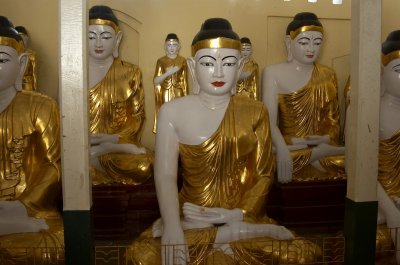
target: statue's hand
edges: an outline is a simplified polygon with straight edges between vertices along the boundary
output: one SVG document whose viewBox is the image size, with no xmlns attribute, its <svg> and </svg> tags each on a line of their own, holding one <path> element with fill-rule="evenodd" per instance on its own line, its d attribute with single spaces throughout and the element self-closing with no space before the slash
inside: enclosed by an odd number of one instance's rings
<svg viewBox="0 0 400 265">
<path fill-rule="evenodd" d="M 243 220 L 243 214 L 241 209 L 235 209 L 229 210 L 231 209 L 217 208 L 212 208 L 199 206 L 188 202 L 183 204 L 183 213 L 186 220 L 192 222 L 192 221 L 197 222 L 203 223 L 218 224 L 229 223 Z"/>
<path fill-rule="evenodd" d="M 187 243 L 182 229 L 180 225 L 169 228 L 165 228 L 162 235 L 161 240 L 161 245 L 162 265 L 186 265 L 189 261 L 189 252 Z"/>
<path fill-rule="evenodd" d="M 242 80 L 247 78 L 251 75 L 251 71 L 243 71 L 240 75 L 239 81 L 240 80 Z"/>
<path fill-rule="evenodd" d="M 179 71 L 180 68 L 178 66 L 175 66 L 168 68 L 166 72 L 168 75 L 171 75 Z"/>
<path fill-rule="evenodd" d="M 278 181 L 281 183 L 287 183 L 291 181 L 292 180 L 293 166 L 293 160 L 291 156 L 288 148 L 278 148 L 276 152 L 277 162 L 277 167 Z"/>
<path fill-rule="evenodd" d="M 146 153 L 146 149 L 143 147 L 139 147 L 133 144 L 117 144 L 109 142 L 104 142 L 99 145 L 107 152 L 105 153 L 110 153 L 115 152 L 113 153 L 119 152 L 123 153 L 140 154 L 144 154 Z"/>
<path fill-rule="evenodd" d="M 201 229 L 213 227 L 213 224 L 202 222 L 185 220 L 181 220 L 181 224 L 182 228 L 184 231 L 192 229 Z M 162 219 L 160 218 L 153 223 L 152 228 L 152 233 L 153 237 L 161 237 L 163 232 L 163 226 Z"/>
<path fill-rule="evenodd" d="M 114 144 L 118 143 L 119 136 L 116 134 L 107 134 L 100 133 L 96 134 L 92 134 L 90 138 L 91 145 L 97 145 L 105 142 L 116 143 Z"/>
<path fill-rule="evenodd" d="M 319 145 L 323 143 L 328 144 L 330 141 L 330 136 L 328 135 L 322 135 L 324 136 L 318 135 L 311 135 L 303 138 L 293 137 L 291 140 L 294 146 L 295 145 L 302 145 L 315 146 Z"/>
<path fill-rule="evenodd" d="M 19 217 L 28 217 L 27 211 L 26 208 L 23 203 L 18 200 L 14 200 L 12 201 L 0 201 L 0 216 Z"/>
</svg>

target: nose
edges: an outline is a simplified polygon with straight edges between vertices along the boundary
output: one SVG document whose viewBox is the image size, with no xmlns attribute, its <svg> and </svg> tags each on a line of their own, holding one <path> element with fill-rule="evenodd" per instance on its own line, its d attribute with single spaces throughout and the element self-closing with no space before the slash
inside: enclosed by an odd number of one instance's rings
<svg viewBox="0 0 400 265">
<path fill-rule="evenodd" d="M 311 41 L 308 46 L 308 51 L 313 52 L 315 51 L 315 46 L 313 42 Z"/>
<path fill-rule="evenodd" d="M 223 77 L 224 75 L 223 70 L 223 66 L 222 61 L 218 60 L 217 60 L 214 68 L 213 77 Z"/>
<path fill-rule="evenodd" d="M 97 36 L 96 39 L 96 44 L 95 42 L 96 46 L 97 47 L 101 47 L 102 45 L 102 41 L 100 36 Z"/>
</svg>

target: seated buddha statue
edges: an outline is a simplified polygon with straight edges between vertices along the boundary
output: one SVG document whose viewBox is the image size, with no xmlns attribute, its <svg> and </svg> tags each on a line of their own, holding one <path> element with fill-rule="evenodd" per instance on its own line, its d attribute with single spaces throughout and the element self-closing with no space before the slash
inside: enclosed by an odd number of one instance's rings
<svg viewBox="0 0 400 265">
<path fill-rule="evenodd" d="M 0 144 L 0 260 L 2 264 L 56 264 L 59 260 L 63 260 L 64 235 L 61 217 L 57 210 L 57 202 L 61 190 L 60 161 L 60 128 L 58 108 L 54 100 L 37 92 L 23 90 L 21 83 L 29 56 L 25 51 L 23 40 L 11 23 L 6 17 L 0 15 Z"/>
<path fill-rule="evenodd" d="M 154 81 L 155 103 L 155 111 L 153 132 L 156 133 L 157 123 L 157 116 L 161 105 L 174 99 L 180 97 L 188 95 L 188 70 L 186 60 L 185 58 L 179 55 L 180 47 L 179 37 L 174 33 L 169 33 L 166 38 L 164 45 L 165 55 L 157 60 L 153 83 Z"/>
<path fill-rule="evenodd" d="M 236 85 L 236 90 L 238 94 L 245 95 L 252 99 L 261 100 L 259 80 L 259 67 L 252 57 L 253 50 L 251 40 L 246 37 L 241 38 L 242 47 L 241 54 L 245 61 L 243 69 L 238 81 Z"/>
<path fill-rule="evenodd" d="M 400 148 L 400 119 L 399 121 L 400 110 L 400 29 L 390 33 L 382 45 L 382 72 L 381 83 L 382 93 L 380 101 L 380 113 L 379 136 L 380 140 L 379 147 L 378 188 L 378 218 L 377 249 L 381 251 L 385 250 L 389 247 L 397 246 L 396 252 L 397 258 L 397 264 L 400 264 L 400 256 L 398 243 L 400 239 L 400 231 L 394 230 L 400 227 Z M 392 228 L 391 234 L 387 231 Z"/>
<path fill-rule="evenodd" d="M 15 28 L 21 36 L 23 40 L 25 48 L 25 53 L 29 54 L 28 55 L 28 64 L 27 64 L 22 84 L 24 90 L 35 91 L 37 90 L 37 56 L 36 52 L 29 48 L 29 42 L 30 38 L 28 32 L 25 27 L 21 26 L 16 26 Z"/>
<path fill-rule="evenodd" d="M 340 129 L 338 96 L 336 75 L 332 69 L 328 67 L 315 62 L 319 54 L 323 39 L 323 27 L 316 15 L 312 13 L 303 12 L 296 15 L 287 27 L 285 41 L 288 53 L 288 58 L 286 62 L 269 66 L 264 69 L 262 76 L 262 89 L 263 101 L 269 110 L 272 139 L 277 157 L 277 166 L 278 180 L 282 182 L 335 179 L 345 177 L 344 170 L 344 153 L 346 149 L 342 146 L 338 146 Z"/>
<path fill-rule="evenodd" d="M 300 263 L 309 261 L 319 254 L 317 246 L 303 240 L 293 240 L 294 235 L 284 227 L 278 225 L 265 214 L 266 197 L 273 181 L 275 164 L 269 127 L 269 118 L 267 110 L 261 101 L 254 100 L 242 95 L 235 95 L 237 81 L 244 61 L 241 55 L 241 45 L 239 37 L 233 30 L 229 21 L 221 18 L 206 19 L 192 43 L 192 57 L 188 59 L 188 67 L 196 84 L 193 95 L 179 98 L 162 105 L 159 115 L 155 157 L 155 182 L 161 217 L 127 248 L 126 256 L 129 264 L 157 265 L 188 264 L 266 264 L 277 260 Z M 183 183 L 179 192 L 177 184 L 179 156 L 181 163 Z"/>
<path fill-rule="evenodd" d="M 140 134 L 145 120 L 144 101 L 144 93 L 142 85 L 142 75 L 139 67 L 118 58 L 118 50 L 122 36 L 122 32 L 118 26 L 118 21 L 111 8 L 107 6 L 93 6 L 89 11 L 89 31 L 88 35 L 89 57 L 89 102 L 91 145 L 91 168 L 90 172 L 94 185 L 101 184 L 110 184 L 114 183 L 136 185 L 146 182 L 152 175 L 153 154 L 140 144 Z"/>
</svg>

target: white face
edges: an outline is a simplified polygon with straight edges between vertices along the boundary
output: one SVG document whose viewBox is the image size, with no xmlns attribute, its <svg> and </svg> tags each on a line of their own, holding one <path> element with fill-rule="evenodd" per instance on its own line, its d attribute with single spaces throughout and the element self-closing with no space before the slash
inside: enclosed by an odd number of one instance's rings
<svg viewBox="0 0 400 265">
<path fill-rule="evenodd" d="M 382 82 L 384 83 L 385 92 L 386 92 L 396 97 L 400 98 L 400 58 L 396 58 L 391 61 L 385 66 L 383 68 L 382 78 Z"/>
<path fill-rule="evenodd" d="M 217 95 L 222 95 L 227 93 L 231 93 L 232 88 L 236 85 L 237 78 L 239 73 L 239 60 L 241 55 L 239 50 L 227 48 L 207 48 L 198 50 L 195 56 L 195 75 L 200 87 L 200 90 L 208 94 Z"/>
<path fill-rule="evenodd" d="M 305 31 L 297 35 L 295 39 L 290 41 L 290 48 L 294 59 L 301 63 L 306 64 L 310 64 L 315 62 L 319 55 L 320 50 L 323 38 L 323 34 L 318 31 Z"/>
<path fill-rule="evenodd" d="M 165 51 L 168 57 L 169 56 L 176 56 L 179 52 L 180 48 L 180 44 L 176 41 L 166 41 L 165 44 Z"/>
<path fill-rule="evenodd" d="M 17 52 L 14 48 L 8 46 L 0 45 L 0 91 L 7 89 L 15 84 L 17 78 L 20 70 L 19 57 L 18 53 Z"/>
<path fill-rule="evenodd" d="M 117 40 L 116 33 L 112 27 L 107 25 L 89 25 L 89 31 L 88 35 L 89 41 L 88 40 L 89 52 L 90 56 L 95 59 L 102 60 L 112 57 L 115 49 L 117 45 Z"/>
<path fill-rule="evenodd" d="M 251 56 L 252 52 L 252 46 L 250 45 L 244 45 L 243 44 L 241 53 L 243 58 L 249 58 Z"/>
</svg>

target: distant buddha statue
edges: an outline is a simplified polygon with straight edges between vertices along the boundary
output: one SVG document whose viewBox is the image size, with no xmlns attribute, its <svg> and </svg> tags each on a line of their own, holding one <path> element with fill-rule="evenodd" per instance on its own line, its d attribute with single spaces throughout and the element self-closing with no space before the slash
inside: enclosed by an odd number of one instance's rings
<svg viewBox="0 0 400 265">
<path fill-rule="evenodd" d="M 400 239 L 400 232 L 395 229 L 400 227 L 400 118 L 400 51 L 400 29 L 390 33 L 385 41 L 382 45 L 382 79 L 381 77 L 382 94 L 380 102 L 380 116 L 379 135 L 380 139 L 379 150 L 378 189 L 378 196 L 379 214 L 378 218 L 377 249 L 382 251 L 387 246 L 391 247 L 396 246 L 397 264 L 400 264 L 400 256 L 398 243 Z M 391 233 L 387 233 L 387 228 L 392 229 Z"/>
<path fill-rule="evenodd" d="M 155 105 L 156 109 L 155 112 L 153 132 L 156 133 L 157 123 L 157 116 L 161 105 L 174 99 L 180 97 L 188 95 L 188 82 L 187 78 L 188 72 L 187 64 L 185 58 L 179 55 L 180 43 L 177 34 L 171 33 L 166 36 L 164 47 L 166 55 L 157 60 L 154 77 L 155 101 Z"/>
<path fill-rule="evenodd" d="M 62 219 L 57 210 L 57 202 L 61 190 L 60 161 L 60 129 L 58 108 L 54 100 L 37 92 L 22 90 L 21 84 L 28 58 L 22 39 L 11 23 L 6 17 L 0 16 L 0 162 L 0 264 L 56 264 L 64 259 L 64 244 Z"/>
<path fill-rule="evenodd" d="M 22 84 L 24 90 L 33 91 L 37 91 L 37 56 L 36 52 L 29 48 L 29 40 L 30 38 L 28 33 L 25 27 L 21 26 L 16 26 L 15 28 L 21 36 L 23 40 L 25 48 L 25 53 L 29 54 L 28 55 L 28 64 L 27 64 Z"/>
<path fill-rule="evenodd" d="M 260 88 L 259 79 L 259 68 L 257 64 L 252 57 L 252 53 L 253 51 L 251 42 L 249 38 L 243 37 L 241 40 L 242 46 L 242 50 L 241 54 L 244 59 L 245 63 L 243 69 L 236 86 L 236 90 L 238 94 L 241 94 L 253 99 L 261 100 Z"/>
<path fill-rule="evenodd" d="M 262 87 L 263 101 L 268 108 L 271 122 L 272 141 L 276 150 L 277 160 L 278 179 L 280 182 L 317 180 L 344 178 L 344 153 L 346 149 L 342 146 L 338 146 L 340 129 L 338 96 L 336 75 L 332 69 L 326 66 L 314 62 L 318 57 L 323 39 L 323 28 L 315 13 L 298 13 L 287 27 L 285 42 L 288 50 L 288 58 L 287 62 L 269 66 L 263 72 L 263 80 Z"/>
<path fill-rule="evenodd" d="M 230 22 L 221 18 L 206 19 L 192 43 L 192 58 L 188 58 L 188 66 L 194 81 L 197 85 L 194 94 L 163 104 L 160 110 L 156 138 L 155 182 L 161 217 L 128 248 L 126 255 L 129 264 L 155 265 L 190 264 L 266 264 L 279 261 L 297 264 L 313 260 L 319 253 L 319 249 L 313 244 L 304 240 L 293 240 L 293 234 L 285 228 L 278 225 L 265 214 L 266 197 L 274 179 L 274 158 L 270 136 L 268 111 L 262 103 L 241 95 L 235 95 L 236 85 L 244 61 L 240 54 L 241 46 L 239 36 L 232 30 Z M 178 157 L 180 157 L 183 175 L 183 185 L 179 192 L 177 187 Z"/>
<path fill-rule="evenodd" d="M 89 102 L 91 145 L 91 173 L 93 184 L 110 184 L 115 183 L 136 185 L 143 183 L 151 177 L 152 170 L 153 154 L 140 145 L 140 134 L 145 120 L 144 101 L 144 93 L 142 85 L 142 76 L 139 67 L 124 61 L 118 58 L 118 50 L 122 35 L 118 25 L 118 21 L 109 6 L 93 6 L 89 12 L 89 31 L 88 35 L 89 57 Z"/>
</svg>

